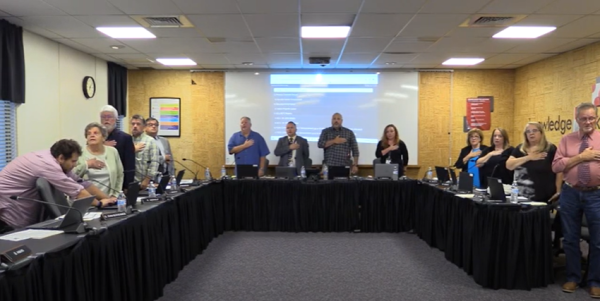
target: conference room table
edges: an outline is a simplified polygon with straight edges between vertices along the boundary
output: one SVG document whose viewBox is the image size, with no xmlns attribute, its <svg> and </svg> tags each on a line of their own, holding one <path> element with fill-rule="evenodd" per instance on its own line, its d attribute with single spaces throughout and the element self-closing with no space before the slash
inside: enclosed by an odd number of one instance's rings
<svg viewBox="0 0 600 301">
<path fill-rule="evenodd" d="M 446 259 L 460 267 L 483 287 L 495 289 L 528 289 L 546 286 L 553 282 L 549 209 L 545 206 L 514 210 L 514 207 L 493 206 L 458 197 L 449 191 L 413 180 L 393 181 L 358 180 L 310 182 L 295 180 L 262 179 L 258 180 L 224 180 L 212 182 L 186 192 L 170 195 L 170 201 L 145 203 L 137 206 L 139 212 L 120 219 L 113 219 L 102 222 L 103 228 L 87 234 L 60 234 L 39 240 L 31 239 L 19 242 L 0 240 L 0 251 L 22 244 L 27 245 L 35 254 L 19 265 L 10 265 L 0 276 L 0 300 L 79 300 L 155 300 L 161 296 L 164 286 L 176 279 L 179 271 L 188 263 L 205 250 L 212 240 L 227 231 L 343 232 L 403 232 L 412 230 L 429 245 L 444 252 Z"/>
</svg>

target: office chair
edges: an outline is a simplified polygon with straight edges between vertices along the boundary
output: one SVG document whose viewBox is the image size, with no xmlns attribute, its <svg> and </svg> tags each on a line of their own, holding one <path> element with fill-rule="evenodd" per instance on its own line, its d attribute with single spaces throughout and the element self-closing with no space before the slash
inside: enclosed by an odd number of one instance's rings
<svg viewBox="0 0 600 301">
<path fill-rule="evenodd" d="M 307 166 L 307 168 L 312 168 L 312 163 L 313 163 L 311 158 L 308 158 L 307 162 L 306 162 L 305 166 Z"/>
<path fill-rule="evenodd" d="M 38 178 L 36 181 L 36 186 L 39 192 L 40 199 L 50 204 L 44 205 L 44 210 L 42 210 L 41 221 L 45 220 L 49 218 L 55 218 L 62 215 L 66 213 L 67 210 L 68 209 L 50 205 L 55 204 L 66 206 L 71 206 L 63 193 L 55 189 L 46 179 L 42 178 Z"/>
<path fill-rule="evenodd" d="M 373 172 L 374 174 L 375 166 L 376 164 L 380 164 L 381 162 L 380 158 L 376 158 L 373 160 L 372 169 L 373 167 Z"/>
</svg>

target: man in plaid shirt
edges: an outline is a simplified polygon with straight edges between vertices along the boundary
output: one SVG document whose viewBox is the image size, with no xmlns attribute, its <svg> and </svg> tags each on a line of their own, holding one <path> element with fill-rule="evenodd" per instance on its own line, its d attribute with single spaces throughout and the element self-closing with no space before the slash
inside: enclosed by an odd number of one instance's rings
<svg viewBox="0 0 600 301">
<path fill-rule="evenodd" d="M 140 189 L 145 190 L 152 179 L 154 179 L 157 174 L 159 165 L 159 149 L 154 139 L 144 133 L 145 125 L 145 119 L 140 115 L 137 114 L 132 116 L 130 125 L 135 149 L 136 165 L 135 181 L 140 182 Z"/>
<path fill-rule="evenodd" d="M 323 130 L 318 141 L 318 147 L 324 149 L 324 163 L 328 166 L 352 166 L 352 173 L 356 174 L 358 171 L 358 163 L 359 153 L 358 146 L 354 132 L 351 130 L 342 126 L 343 119 L 341 114 L 335 113 L 332 117 L 332 126 Z"/>
</svg>

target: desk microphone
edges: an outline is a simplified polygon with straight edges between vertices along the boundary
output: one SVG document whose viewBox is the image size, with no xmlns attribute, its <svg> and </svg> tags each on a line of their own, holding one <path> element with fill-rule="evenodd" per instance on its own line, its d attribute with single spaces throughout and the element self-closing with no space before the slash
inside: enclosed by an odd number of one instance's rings
<svg viewBox="0 0 600 301">
<path fill-rule="evenodd" d="M 193 186 L 197 186 L 199 185 L 199 181 L 197 177 L 197 175 L 198 171 L 195 172 L 190 169 L 186 166 L 180 162 L 176 160 L 172 160 L 175 162 L 179 164 L 185 168 L 187 170 L 194 174 L 194 179 L 192 184 L 190 185 Z M 182 159 L 185 160 L 187 159 Z"/>
<path fill-rule="evenodd" d="M 109 189 L 109 190 L 117 193 L 117 197 L 122 191 L 117 191 L 119 190 L 114 189 L 111 187 L 102 183 L 97 180 L 87 178 L 89 179 L 81 179 L 76 182 L 81 183 L 85 181 L 90 181 L 98 184 Z"/>
<path fill-rule="evenodd" d="M 205 169 L 208 168 L 195 161 L 191 159 L 187 158 L 182 158 L 183 161 L 190 161 L 203 168 Z M 215 178 L 212 175 L 212 171 L 209 170 L 210 178 L 213 179 Z M 196 179 L 197 177 L 197 172 L 196 174 Z M 207 178 L 206 180 L 208 180 Z"/>
<path fill-rule="evenodd" d="M 69 206 L 62 205 L 41 200 L 13 195 L 9 197 L 10 199 L 15 200 L 23 200 L 35 202 L 47 205 L 52 205 L 61 208 L 69 209 L 70 210 L 74 210 L 79 213 L 80 221 L 78 226 L 75 232 L 80 233 L 84 233 L 86 224 L 83 219 L 83 215 L 81 211 L 73 207 Z"/>
</svg>

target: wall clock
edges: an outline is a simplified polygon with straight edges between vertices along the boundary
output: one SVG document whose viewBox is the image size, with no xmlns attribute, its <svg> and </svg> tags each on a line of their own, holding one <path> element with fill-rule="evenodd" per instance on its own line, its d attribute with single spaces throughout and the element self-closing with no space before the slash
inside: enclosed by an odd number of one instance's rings
<svg viewBox="0 0 600 301">
<path fill-rule="evenodd" d="M 83 89 L 83 93 L 86 98 L 92 98 L 95 94 L 96 90 L 96 86 L 94 78 L 90 76 L 85 76 L 83 80 L 82 89 Z"/>
</svg>

